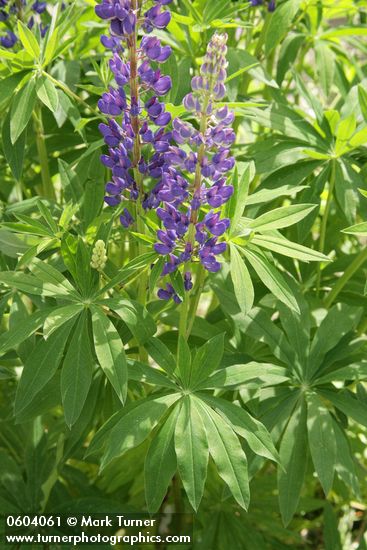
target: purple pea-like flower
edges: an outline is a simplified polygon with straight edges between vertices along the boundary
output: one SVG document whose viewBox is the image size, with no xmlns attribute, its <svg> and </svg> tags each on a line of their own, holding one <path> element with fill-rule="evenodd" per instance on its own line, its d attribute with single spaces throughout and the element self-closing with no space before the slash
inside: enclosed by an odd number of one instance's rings
<svg viewBox="0 0 367 550">
<path fill-rule="evenodd" d="M 166 230 L 163 239 L 161 229 L 156 233 L 159 241 L 154 247 L 157 252 L 169 258 L 163 269 L 163 276 L 174 272 L 182 265 L 186 266 L 193 261 L 199 261 L 206 271 L 215 273 L 222 267 L 216 257 L 226 251 L 226 243 L 217 241 L 229 228 L 230 222 L 228 218 L 222 218 L 220 208 L 229 200 L 233 193 L 233 186 L 227 183 L 227 175 L 234 167 L 234 159 L 230 154 L 230 148 L 235 139 L 235 134 L 231 126 L 235 115 L 225 106 L 216 107 L 216 102 L 222 99 L 225 95 L 227 36 L 215 34 L 208 45 L 207 52 L 200 70 L 200 75 L 192 78 L 192 91 L 184 99 L 183 103 L 188 112 L 193 114 L 194 119 L 199 119 L 199 130 L 189 121 L 177 118 L 173 120 L 172 138 L 177 145 L 170 145 L 164 156 L 166 162 L 161 180 L 152 191 L 151 202 L 155 204 L 160 200 L 162 205 L 157 207 L 157 214 Z M 184 267 L 184 284 L 187 291 L 192 288 L 191 273 Z M 212 210 L 203 212 L 202 207 L 208 204 Z"/>
<path fill-rule="evenodd" d="M 96 14 L 103 20 L 109 21 L 110 35 L 102 35 L 101 42 L 106 48 L 113 51 L 109 64 L 117 86 L 112 85 L 102 96 L 98 102 L 99 110 L 107 116 L 107 122 L 98 126 L 109 149 L 108 154 L 101 155 L 101 162 L 112 171 L 112 180 L 106 184 L 107 196 L 105 200 L 108 204 L 114 206 L 125 200 L 141 201 L 142 208 L 156 208 L 159 204 L 156 193 L 146 193 L 141 180 L 145 175 L 153 180 L 151 190 L 157 187 L 155 180 L 160 180 L 165 170 L 165 154 L 168 150 L 172 135 L 165 129 L 171 121 L 171 114 L 167 112 L 164 103 L 158 99 L 166 94 L 172 86 L 170 77 L 163 74 L 158 67 L 166 61 L 171 53 L 171 48 L 152 35 L 140 38 L 140 26 L 149 32 L 154 28 L 163 28 L 169 23 L 170 13 L 161 7 L 169 3 L 161 0 L 143 14 L 141 4 L 132 0 L 103 0 L 95 7 Z M 124 211 L 119 221 L 126 227 L 132 223 L 132 216 Z M 169 243 L 162 241 L 157 245 L 157 249 L 168 254 L 170 250 Z"/>
<path fill-rule="evenodd" d="M 0 44 L 5 48 L 9 49 L 13 47 L 17 41 L 18 40 L 16 36 L 12 31 L 8 30 L 5 36 L 0 37 Z"/>
</svg>

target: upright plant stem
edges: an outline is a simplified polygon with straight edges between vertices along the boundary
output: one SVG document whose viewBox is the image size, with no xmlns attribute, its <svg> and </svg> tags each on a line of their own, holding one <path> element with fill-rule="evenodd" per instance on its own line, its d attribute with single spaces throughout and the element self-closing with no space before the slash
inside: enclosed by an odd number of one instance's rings
<svg viewBox="0 0 367 550">
<path fill-rule="evenodd" d="M 44 197 L 51 199 L 55 199 L 55 193 L 50 174 L 48 160 L 48 156 L 45 139 L 44 132 L 42 117 L 42 112 L 41 107 L 38 107 L 34 114 L 34 126 L 36 139 L 36 143 L 41 170 L 42 186 L 42 190 Z"/>
<path fill-rule="evenodd" d="M 139 114 L 131 115 L 131 122 L 135 137 L 133 149 L 133 163 L 134 177 L 138 187 L 139 195 L 136 205 L 136 228 L 138 233 L 145 234 L 145 225 L 142 218 L 143 212 L 142 203 L 144 196 L 143 179 L 138 167 L 141 156 L 141 144 L 139 130 L 140 132 Z M 139 106 L 139 89 L 137 63 L 137 29 L 135 25 L 134 32 L 130 35 L 129 40 L 130 78 L 130 95 L 131 107 L 134 101 Z M 144 306 L 146 302 L 148 273 L 145 269 L 138 281 L 138 301 Z M 147 354 L 144 348 L 140 345 L 139 350 L 140 361 L 147 362 Z M 132 6 L 137 15 L 138 20 L 139 0 L 132 0 Z M 144 254 L 144 245 L 139 241 L 138 246 L 139 255 Z"/>
<path fill-rule="evenodd" d="M 179 331 L 179 336 L 182 336 L 186 341 L 190 333 L 187 326 L 189 314 L 189 310 L 192 317 L 195 316 L 197 306 L 196 306 L 195 311 L 190 310 L 190 296 L 185 296 L 180 310 Z M 203 143 L 199 148 L 194 181 L 193 184 L 193 194 L 200 192 L 200 189 L 202 182 L 201 163 L 205 154 L 205 144 Z M 208 116 L 206 113 L 209 102 L 211 89 L 207 94 L 203 104 L 202 115 L 200 123 L 200 131 L 203 136 L 207 130 Z M 195 240 L 195 226 L 198 220 L 198 210 L 193 210 L 191 214 L 190 224 L 188 232 L 188 241 L 191 245 L 193 247 Z M 197 298 L 197 304 L 200 298 L 200 292 Z M 195 284 L 198 285 L 199 276 Z M 192 328 L 191 316 L 190 321 Z M 184 270 L 186 272 L 186 264 Z M 200 272 L 200 265 L 198 273 Z"/>
<path fill-rule="evenodd" d="M 329 183 L 328 195 L 324 213 L 322 219 L 320 232 L 319 245 L 319 251 L 324 254 L 326 235 L 328 219 L 332 202 L 333 195 L 335 184 L 336 161 L 332 161 L 331 168 Z M 320 291 L 321 275 L 321 265 L 318 263 L 317 283 L 316 287 L 317 291 L 318 296 Z"/>
<path fill-rule="evenodd" d="M 328 309 L 346 284 L 354 274 L 367 260 L 367 248 L 366 248 L 360 252 L 353 261 L 348 267 L 328 295 L 325 301 L 325 305 Z"/>
</svg>

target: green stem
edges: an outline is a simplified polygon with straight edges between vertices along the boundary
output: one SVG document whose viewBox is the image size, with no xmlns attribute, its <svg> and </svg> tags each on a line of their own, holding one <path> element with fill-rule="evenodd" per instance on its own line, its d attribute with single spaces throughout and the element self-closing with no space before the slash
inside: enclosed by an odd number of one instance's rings
<svg viewBox="0 0 367 550">
<path fill-rule="evenodd" d="M 140 127 L 139 116 L 135 115 L 131 117 L 131 122 L 135 137 L 133 151 L 133 163 L 134 177 L 139 190 L 139 196 L 136 205 L 136 225 L 138 233 L 145 235 L 145 226 L 143 218 L 143 212 L 142 203 L 144 196 L 143 178 L 138 168 L 138 165 L 141 158 L 141 144 L 139 131 Z M 130 71 L 130 95 L 131 103 L 134 99 L 139 105 L 139 87 L 137 65 L 137 30 L 136 26 L 134 31 L 129 37 L 128 43 L 129 47 Z M 138 300 L 142 305 L 146 305 L 148 275 L 148 271 L 145 269 L 138 281 Z M 147 362 L 148 356 L 145 348 L 139 345 L 139 357 L 142 362 Z M 140 3 L 138 0 L 132 0 L 132 8 L 139 17 Z M 138 249 L 139 255 L 143 254 L 145 250 L 144 245 L 138 241 Z"/>
<path fill-rule="evenodd" d="M 346 284 L 351 278 L 354 274 L 367 260 L 367 248 L 366 248 L 360 252 L 353 261 L 344 272 L 328 295 L 325 301 L 325 305 L 328 309 Z"/>
<path fill-rule="evenodd" d="M 48 156 L 45 139 L 44 132 L 42 117 L 42 111 L 39 106 L 35 111 L 33 116 L 34 120 L 34 126 L 36 139 L 36 143 L 41 171 L 42 185 L 43 189 L 42 190 L 44 197 L 54 200 L 56 198 L 55 193 L 50 174 L 48 160 Z"/>
<path fill-rule="evenodd" d="M 331 171 L 329 180 L 329 184 L 328 195 L 324 213 L 322 219 L 320 232 L 319 245 L 319 252 L 324 253 L 326 237 L 327 225 L 329 215 L 332 202 L 333 195 L 335 184 L 336 161 L 332 161 L 331 167 Z M 317 288 L 317 294 L 318 296 L 320 291 L 321 277 L 321 266 L 319 262 L 318 266 L 317 281 L 316 290 Z"/>
<path fill-rule="evenodd" d="M 197 278 L 196 285 L 196 292 L 192 297 L 192 301 L 191 306 L 189 310 L 188 319 L 187 338 L 190 336 L 195 319 L 202 292 L 204 287 L 206 276 L 206 272 L 203 266 L 200 264 L 198 268 Z"/>
<path fill-rule="evenodd" d="M 89 110 L 98 117 L 100 118 L 102 117 L 101 113 L 92 107 L 75 93 L 67 86 L 65 84 L 51 76 L 50 74 L 45 71 L 42 71 L 42 74 L 50 80 L 53 84 L 61 89 L 64 93 L 72 98 L 81 104 L 86 108 Z"/>
</svg>

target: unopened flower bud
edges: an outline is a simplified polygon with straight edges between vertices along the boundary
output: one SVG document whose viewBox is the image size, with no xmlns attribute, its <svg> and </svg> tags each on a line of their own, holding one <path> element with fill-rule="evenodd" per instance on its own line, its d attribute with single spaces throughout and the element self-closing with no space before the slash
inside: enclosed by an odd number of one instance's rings
<svg viewBox="0 0 367 550">
<path fill-rule="evenodd" d="M 90 263 L 91 267 L 95 269 L 100 272 L 105 268 L 107 260 L 106 250 L 104 241 L 100 240 L 98 240 L 95 244 L 93 249 L 91 261 Z"/>
</svg>

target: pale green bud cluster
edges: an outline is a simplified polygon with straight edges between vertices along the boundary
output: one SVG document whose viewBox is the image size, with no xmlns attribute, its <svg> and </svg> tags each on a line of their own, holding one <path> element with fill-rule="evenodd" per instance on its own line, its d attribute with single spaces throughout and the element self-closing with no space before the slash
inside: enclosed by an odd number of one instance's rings
<svg viewBox="0 0 367 550">
<path fill-rule="evenodd" d="M 107 260 L 106 249 L 105 244 L 102 240 L 98 240 L 95 244 L 92 254 L 91 262 L 90 263 L 91 267 L 99 271 L 102 271 L 105 267 Z"/>
</svg>

